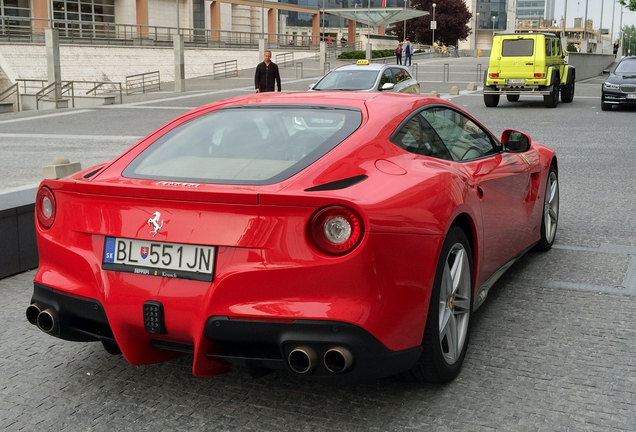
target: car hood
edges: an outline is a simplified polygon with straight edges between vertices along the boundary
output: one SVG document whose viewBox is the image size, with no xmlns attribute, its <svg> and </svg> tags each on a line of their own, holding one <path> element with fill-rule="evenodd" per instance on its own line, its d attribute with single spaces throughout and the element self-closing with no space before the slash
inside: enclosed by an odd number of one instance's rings
<svg viewBox="0 0 636 432">
<path fill-rule="evenodd" d="M 606 80 L 606 82 L 609 82 L 613 84 L 636 84 L 636 73 L 632 74 L 618 74 L 612 73 Z"/>
</svg>

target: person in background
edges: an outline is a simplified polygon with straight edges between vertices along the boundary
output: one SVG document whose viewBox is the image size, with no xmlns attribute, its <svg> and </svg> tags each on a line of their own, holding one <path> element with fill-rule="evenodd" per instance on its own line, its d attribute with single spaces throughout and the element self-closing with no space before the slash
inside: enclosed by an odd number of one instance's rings
<svg viewBox="0 0 636 432">
<path fill-rule="evenodd" d="M 396 59 L 396 63 L 399 65 L 403 64 L 402 63 L 402 45 L 403 44 L 399 43 L 398 46 L 395 51 Z"/>
<path fill-rule="evenodd" d="M 278 91 L 281 92 L 281 80 L 278 67 L 275 63 L 271 61 L 271 51 L 267 50 L 264 53 L 264 61 L 257 65 L 255 75 L 255 93 L 266 92 L 271 92 L 275 91 L 275 83 L 277 83 Z"/>
<path fill-rule="evenodd" d="M 619 39 L 615 40 L 613 47 L 613 53 L 616 59 L 616 57 L 618 52 L 619 46 Z"/>
<path fill-rule="evenodd" d="M 404 54 L 404 65 L 406 66 L 408 60 L 408 66 L 411 66 L 412 48 L 412 46 L 409 41 L 405 41 Z"/>
</svg>

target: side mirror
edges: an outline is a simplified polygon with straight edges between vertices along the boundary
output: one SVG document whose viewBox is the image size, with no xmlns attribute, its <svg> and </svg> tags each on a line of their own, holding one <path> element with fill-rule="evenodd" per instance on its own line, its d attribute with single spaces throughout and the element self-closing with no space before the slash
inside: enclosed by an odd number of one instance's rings
<svg viewBox="0 0 636 432">
<path fill-rule="evenodd" d="M 527 134 L 511 129 L 506 129 L 502 134 L 501 141 L 504 151 L 514 153 L 520 153 L 528 151 L 530 148 L 531 139 Z"/>
<path fill-rule="evenodd" d="M 610 70 L 609 69 L 605 69 L 601 72 L 603 72 L 603 74 L 609 74 L 610 72 Z"/>
<path fill-rule="evenodd" d="M 380 91 L 390 90 L 394 89 L 395 85 L 392 83 L 385 83 L 381 86 Z"/>
<path fill-rule="evenodd" d="M 312 90 L 316 84 L 317 83 L 313 83 L 309 85 L 309 90 Z"/>
</svg>

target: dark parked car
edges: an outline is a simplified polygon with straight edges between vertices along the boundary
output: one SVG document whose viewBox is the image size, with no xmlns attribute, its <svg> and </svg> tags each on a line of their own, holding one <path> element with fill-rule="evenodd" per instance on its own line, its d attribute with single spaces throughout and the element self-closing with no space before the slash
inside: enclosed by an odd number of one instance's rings
<svg viewBox="0 0 636 432">
<path fill-rule="evenodd" d="M 602 86 L 602 92 L 601 109 L 604 111 L 610 111 L 613 105 L 627 105 L 636 106 L 636 56 L 630 56 L 622 59 L 611 73 L 609 69 L 602 71 L 609 75 Z"/>
</svg>

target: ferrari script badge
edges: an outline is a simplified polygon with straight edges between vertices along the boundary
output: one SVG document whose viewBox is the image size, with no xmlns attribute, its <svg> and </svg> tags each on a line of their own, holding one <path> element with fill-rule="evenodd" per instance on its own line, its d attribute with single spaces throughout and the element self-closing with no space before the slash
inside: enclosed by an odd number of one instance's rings
<svg viewBox="0 0 636 432">
<path fill-rule="evenodd" d="M 154 218 L 150 218 L 147 223 L 149 227 L 150 226 L 154 228 L 153 231 L 150 231 L 153 235 L 154 238 L 159 231 L 160 231 L 164 223 L 162 219 L 161 221 L 161 225 L 159 225 L 160 218 L 161 216 L 160 212 L 157 211 L 153 214 Z"/>
</svg>

